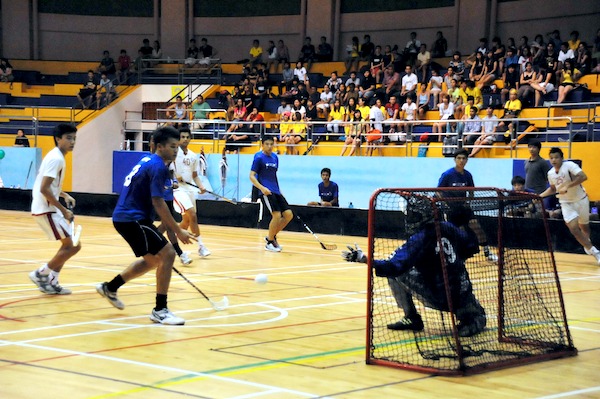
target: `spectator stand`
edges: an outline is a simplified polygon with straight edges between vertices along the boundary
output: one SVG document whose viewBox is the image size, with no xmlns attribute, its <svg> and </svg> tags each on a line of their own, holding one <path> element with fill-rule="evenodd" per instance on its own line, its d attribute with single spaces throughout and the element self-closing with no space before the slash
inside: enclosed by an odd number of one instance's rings
<svg viewBox="0 0 600 399">
<path fill-rule="evenodd" d="M 205 62 L 200 62 L 193 65 L 186 65 L 185 59 L 174 59 L 168 58 L 162 59 L 142 60 L 136 68 L 136 75 L 138 84 L 158 84 L 163 83 L 172 84 L 176 83 L 180 85 L 187 84 L 222 84 L 222 66 L 220 58 L 211 58 Z"/>
</svg>

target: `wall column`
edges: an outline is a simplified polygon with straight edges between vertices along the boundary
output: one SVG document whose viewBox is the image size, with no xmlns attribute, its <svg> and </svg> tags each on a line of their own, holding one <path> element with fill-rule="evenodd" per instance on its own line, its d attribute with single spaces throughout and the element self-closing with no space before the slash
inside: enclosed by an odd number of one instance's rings
<svg viewBox="0 0 600 399">
<path fill-rule="evenodd" d="M 31 59 L 32 40 L 30 28 L 31 13 L 30 12 L 30 1 L 2 0 L 2 26 L 3 56 L 9 59 Z"/>
<path fill-rule="evenodd" d="M 163 57 L 170 57 L 176 59 L 185 58 L 186 49 L 188 44 L 186 40 L 187 30 L 186 16 L 188 15 L 187 0 L 161 0 L 160 35 L 161 33 L 161 46 L 163 50 Z"/>
</svg>

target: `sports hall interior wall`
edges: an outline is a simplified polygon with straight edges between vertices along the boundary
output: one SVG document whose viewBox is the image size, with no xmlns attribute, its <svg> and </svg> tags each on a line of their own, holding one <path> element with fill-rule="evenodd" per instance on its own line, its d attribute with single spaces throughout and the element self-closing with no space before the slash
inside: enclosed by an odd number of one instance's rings
<svg viewBox="0 0 600 399">
<path fill-rule="evenodd" d="M 293 212 L 298 215 L 318 234 L 336 234 L 352 236 L 367 236 L 367 225 L 368 211 L 363 209 L 325 208 L 292 205 Z M 239 203 L 235 205 L 222 201 L 203 200 L 198 202 L 198 217 L 201 224 L 266 229 L 270 220 L 270 215 L 258 222 L 259 206 L 255 203 Z M 118 199 L 117 195 L 109 194 L 72 193 L 77 201 L 76 214 L 82 215 L 110 217 Z M 570 233 L 562 220 L 549 220 L 549 225 L 553 247 L 557 252 L 583 253 L 582 249 Z M 0 209 L 23 211 L 29 212 L 31 199 L 31 190 L 0 188 Z M 523 218 L 517 226 L 522 236 L 528 236 L 527 247 L 534 249 L 546 248 L 544 240 L 539 233 L 543 227 L 541 220 Z M 379 233 L 383 235 L 393 234 L 403 222 L 402 217 L 387 217 L 386 223 L 388 230 Z M 600 222 L 593 220 L 590 224 L 593 242 L 600 240 Z M 303 227 L 298 221 L 294 220 L 286 227 L 286 231 L 305 232 Z M 497 228 L 493 220 L 483 220 L 481 224 L 487 230 Z M 491 230 L 488 237 L 495 236 Z"/>
<path fill-rule="evenodd" d="M 545 33 L 559 28 L 565 38 L 572 29 L 579 29 L 582 38 L 594 38 L 600 13 L 600 2 L 593 0 L 580 0 L 575 7 L 566 7 L 563 0 L 545 0 L 542 8 L 538 0 L 498 1 L 464 0 L 451 2 L 416 2 L 408 1 L 390 2 L 396 11 L 374 12 L 372 4 L 365 4 L 362 12 L 343 6 L 348 4 L 339 0 L 302 0 L 299 14 L 269 16 L 267 12 L 251 17 L 235 16 L 234 8 L 228 18 L 204 16 L 194 12 L 195 2 L 184 0 L 155 0 L 149 13 L 122 13 L 128 16 L 100 15 L 79 15 L 59 13 L 52 9 L 30 5 L 29 1 L 1 0 L 2 20 L 2 55 L 10 59 L 98 61 L 104 49 L 115 55 L 124 47 L 133 57 L 144 38 L 161 41 L 164 57 L 183 58 L 190 37 L 207 37 L 224 62 L 233 62 L 246 57 L 253 38 L 258 38 L 265 48 L 268 40 L 284 39 L 293 57 L 298 54 L 304 37 L 312 36 L 314 44 L 322 34 L 334 45 L 335 59 L 345 58 L 345 47 L 354 35 L 361 37 L 368 32 L 374 43 L 405 45 L 411 31 L 417 31 L 420 41 L 430 44 L 434 41 L 436 32 L 441 29 L 449 43 L 449 47 L 469 54 L 476 45 L 478 38 L 499 35 L 503 38 L 526 35 L 531 38 L 537 33 Z M 420 8 L 434 3 L 451 6 L 432 8 Z M 137 7 L 150 7 L 151 2 L 147 1 Z M 407 3 L 411 9 L 402 10 Z"/>
</svg>

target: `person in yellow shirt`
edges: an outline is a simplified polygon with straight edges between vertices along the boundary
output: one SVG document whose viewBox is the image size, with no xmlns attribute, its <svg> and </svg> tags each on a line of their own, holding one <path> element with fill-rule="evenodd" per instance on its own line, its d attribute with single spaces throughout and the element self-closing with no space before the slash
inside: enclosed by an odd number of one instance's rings
<svg viewBox="0 0 600 399">
<path fill-rule="evenodd" d="M 465 90 L 467 97 L 472 96 L 474 99 L 474 106 L 477 107 L 478 111 L 482 109 L 483 105 L 483 97 L 481 89 L 478 87 L 476 87 L 475 82 L 469 80 L 468 82 L 467 80 L 467 87 Z M 464 112 L 468 115 L 467 111 Z"/>
<path fill-rule="evenodd" d="M 257 66 L 258 64 L 262 63 L 262 56 L 263 50 L 261 46 L 260 45 L 259 40 L 255 39 L 251 48 L 249 51 L 250 56 L 250 60 L 249 61 L 252 66 Z"/>
<path fill-rule="evenodd" d="M 571 32 L 570 36 L 570 40 L 568 40 L 568 44 L 570 49 L 576 52 L 578 48 L 581 41 L 580 42 L 579 36 L 579 32 L 576 30 Z"/>
<path fill-rule="evenodd" d="M 346 112 L 345 107 L 341 106 L 341 101 L 338 99 L 336 99 L 333 105 L 330 109 L 328 122 L 326 126 L 328 133 L 336 133 L 333 136 L 333 140 L 337 140 L 337 136 L 338 136 L 340 132 L 340 128 L 343 124 Z"/>
<path fill-rule="evenodd" d="M 562 71 L 560 72 L 561 76 L 561 82 L 558 88 L 558 96 L 557 103 L 561 103 L 564 102 L 568 94 L 571 90 L 575 88 L 575 83 L 579 78 L 581 76 L 581 72 L 575 68 L 572 60 L 569 59 L 564 61 L 564 65 Z"/>
<path fill-rule="evenodd" d="M 370 111 L 370 107 L 366 102 L 365 98 L 359 96 L 357 109 L 360 110 L 363 120 L 368 120 L 369 118 Z"/>
<path fill-rule="evenodd" d="M 290 121 L 290 117 L 291 113 L 287 111 L 282 114 L 282 120 L 279 125 L 279 131 L 280 133 L 279 138 L 274 137 L 274 142 L 276 146 L 278 142 L 287 143 L 288 138 L 292 132 L 293 125 Z"/>
<path fill-rule="evenodd" d="M 522 109 L 522 105 L 521 101 L 517 97 L 518 91 L 515 89 L 511 89 L 509 92 L 509 100 L 505 103 L 504 108 L 504 114 L 503 118 L 509 119 L 513 118 L 517 118 L 520 113 Z M 505 141 L 509 142 L 511 138 L 514 138 L 514 131 L 515 121 L 500 121 L 498 125 L 497 131 L 502 131 L 506 132 L 504 135 Z"/>
<path fill-rule="evenodd" d="M 304 123 L 301 112 L 294 112 L 292 115 L 291 131 L 286 135 L 286 150 L 288 155 L 299 155 L 298 144 L 305 139 L 306 135 L 307 125 Z"/>
</svg>

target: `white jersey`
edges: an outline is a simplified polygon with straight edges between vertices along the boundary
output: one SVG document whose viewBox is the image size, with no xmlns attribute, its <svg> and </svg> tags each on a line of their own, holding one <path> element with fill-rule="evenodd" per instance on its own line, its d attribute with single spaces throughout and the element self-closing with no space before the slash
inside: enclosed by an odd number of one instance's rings
<svg viewBox="0 0 600 399">
<path fill-rule="evenodd" d="M 554 167 L 547 172 L 548 180 L 551 185 L 556 187 L 564 183 L 570 183 L 578 173 L 582 172 L 582 170 L 575 162 L 569 161 L 564 161 L 557 173 Z M 571 203 L 579 201 L 587 196 L 585 190 L 580 183 L 579 185 L 569 188 L 565 194 L 557 194 L 560 203 Z"/>
<path fill-rule="evenodd" d="M 43 178 L 47 176 L 54 179 L 50 187 L 53 196 L 58 200 L 61 192 L 64 179 L 66 162 L 64 156 L 58 147 L 54 147 L 44 158 L 39 169 L 32 191 L 32 198 L 31 212 L 34 216 L 46 213 L 60 212 L 56 207 L 50 204 L 40 191 Z"/>
<path fill-rule="evenodd" d="M 194 184 L 193 174 L 197 169 L 198 159 L 196 154 L 192 151 L 188 149 L 186 155 L 184 151 L 179 147 L 177 157 L 173 163 L 176 176 L 181 176 L 184 182 L 190 182 Z M 191 190 L 195 191 L 198 190 L 184 183 L 179 182 L 179 189 Z"/>
</svg>

